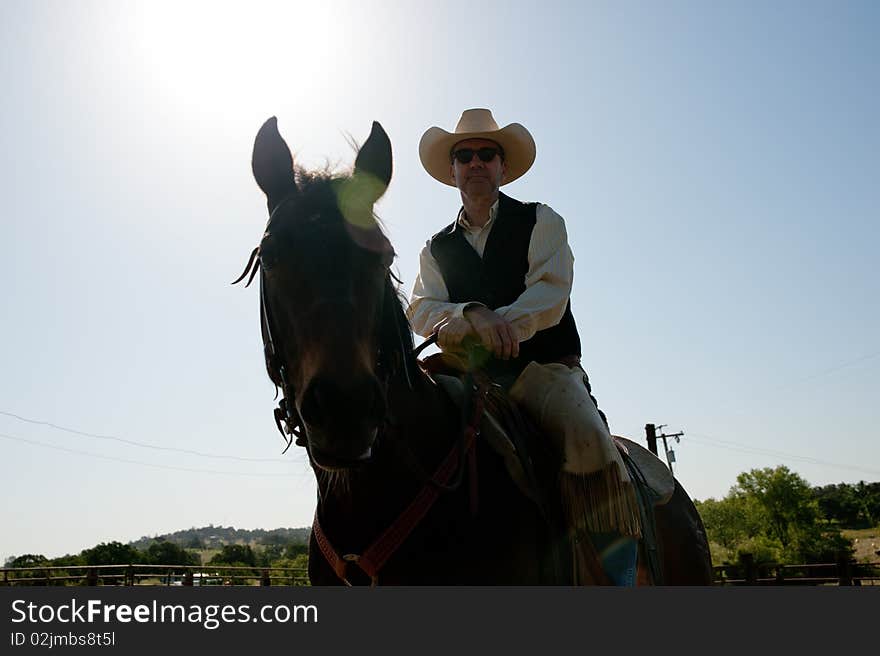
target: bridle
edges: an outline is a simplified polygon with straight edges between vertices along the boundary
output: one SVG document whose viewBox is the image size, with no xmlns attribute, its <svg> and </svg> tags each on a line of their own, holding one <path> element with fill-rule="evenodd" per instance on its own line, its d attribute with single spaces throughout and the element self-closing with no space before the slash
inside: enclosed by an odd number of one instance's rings
<svg viewBox="0 0 880 656">
<path fill-rule="evenodd" d="M 286 368 L 279 356 L 272 328 L 272 321 L 265 293 L 265 274 L 261 262 L 261 245 L 253 249 L 243 272 L 232 284 L 236 284 L 250 274 L 244 287 L 249 287 L 259 269 L 260 275 L 260 309 L 261 333 L 264 346 L 264 357 L 269 377 L 276 386 L 276 399 L 279 386 L 281 390 L 281 398 L 273 413 L 276 426 L 287 444 L 281 454 L 285 454 L 294 441 L 301 446 L 306 446 L 303 421 L 296 409 L 293 401 L 296 397 L 288 379 Z M 291 192 L 280 201 L 270 214 L 267 226 L 271 224 L 272 220 L 282 207 L 293 198 L 295 193 Z"/>
<path fill-rule="evenodd" d="M 279 354 L 278 340 L 272 328 L 273 322 L 269 303 L 266 297 L 265 273 L 261 263 L 261 247 L 257 246 L 251 253 L 244 271 L 232 284 L 236 284 L 249 275 L 245 288 L 249 287 L 259 269 L 260 275 L 260 309 L 261 331 L 264 347 L 264 357 L 269 377 L 276 386 L 276 398 L 279 387 L 281 392 L 281 398 L 273 412 L 276 426 L 286 442 L 282 455 L 295 443 L 299 446 L 307 446 L 304 423 L 295 406 L 295 391 L 289 381 L 286 368 Z M 405 357 L 406 346 L 401 327 L 396 325 L 397 339 L 402 360 L 402 367 L 409 389 L 413 389 L 413 378 L 410 372 L 409 358 Z M 388 379 L 392 370 L 383 361 L 392 355 L 379 353 L 377 357 L 376 370 L 380 375 L 382 386 L 387 389 Z M 276 206 L 270 214 L 267 226 L 271 224 L 277 213 L 291 200 L 295 198 L 296 192 L 290 192 Z M 416 357 L 428 346 L 436 342 L 437 336 L 433 335 L 412 351 L 412 358 Z M 386 288 L 383 293 L 379 314 L 381 318 L 388 292 Z M 386 286 L 392 275 L 389 263 L 386 267 Z"/>
</svg>

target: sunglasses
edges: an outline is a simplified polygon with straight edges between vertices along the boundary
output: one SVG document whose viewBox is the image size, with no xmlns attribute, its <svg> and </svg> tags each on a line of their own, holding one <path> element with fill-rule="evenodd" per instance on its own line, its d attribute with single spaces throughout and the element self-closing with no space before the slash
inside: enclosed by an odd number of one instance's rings
<svg viewBox="0 0 880 656">
<path fill-rule="evenodd" d="M 503 151 L 498 148 L 488 147 L 484 147 L 478 149 L 464 148 L 457 150 L 452 153 L 453 158 L 462 164 L 469 164 L 472 160 L 475 153 L 483 163 L 487 163 L 492 161 L 496 155 L 500 155 L 503 160 Z"/>
</svg>

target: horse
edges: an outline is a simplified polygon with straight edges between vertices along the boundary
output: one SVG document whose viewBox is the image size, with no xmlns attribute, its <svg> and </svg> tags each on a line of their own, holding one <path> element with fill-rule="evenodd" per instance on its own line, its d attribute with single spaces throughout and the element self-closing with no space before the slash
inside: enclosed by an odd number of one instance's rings
<svg viewBox="0 0 880 656">
<path fill-rule="evenodd" d="M 396 254 L 372 208 L 389 186 L 392 174 L 392 145 L 381 124 L 374 122 L 369 136 L 358 151 L 351 173 L 313 172 L 297 167 L 273 117 L 263 124 L 255 139 L 252 161 L 253 177 L 266 196 L 269 218 L 262 238 L 237 282 L 249 275 L 248 286 L 259 271 L 261 330 L 267 374 L 282 396 L 274 417 L 281 433 L 306 451 L 317 482 L 316 511 L 309 542 L 308 575 L 314 585 L 572 585 L 573 554 L 557 514 L 528 496 L 513 481 L 497 453 L 481 438 L 480 425 L 485 398 L 469 378 L 464 404 L 457 404 L 420 365 L 396 277 L 390 269 Z M 670 501 L 656 509 L 656 548 L 660 567 L 654 583 L 695 585 L 710 584 L 712 576 L 705 533 L 694 505 L 677 482 Z M 559 463 L 538 443 L 530 453 L 545 479 Z M 601 582 L 601 572 L 593 568 L 595 582 Z"/>
</svg>

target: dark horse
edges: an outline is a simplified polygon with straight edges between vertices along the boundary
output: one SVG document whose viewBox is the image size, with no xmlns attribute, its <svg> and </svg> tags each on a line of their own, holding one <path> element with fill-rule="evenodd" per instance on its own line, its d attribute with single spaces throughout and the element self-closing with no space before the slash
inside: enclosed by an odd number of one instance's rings
<svg viewBox="0 0 880 656">
<path fill-rule="evenodd" d="M 309 574 L 312 584 L 454 585 L 571 584 L 572 556 L 558 522 L 513 483 L 498 455 L 478 436 L 476 409 L 469 418 L 420 367 L 413 351 L 412 336 L 390 267 L 395 253 L 373 215 L 373 205 L 386 191 L 392 172 L 391 142 L 378 122 L 357 155 L 353 173 L 343 176 L 297 170 L 273 117 L 260 128 L 253 151 L 253 173 L 268 200 L 269 222 L 243 276 L 260 272 L 261 322 L 268 375 L 284 395 L 275 416 L 306 449 L 317 479 L 318 499 L 309 552 Z M 697 510 L 677 483 L 671 500 L 655 512 L 661 583 L 700 585 L 712 582 L 708 551 Z"/>
</svg>

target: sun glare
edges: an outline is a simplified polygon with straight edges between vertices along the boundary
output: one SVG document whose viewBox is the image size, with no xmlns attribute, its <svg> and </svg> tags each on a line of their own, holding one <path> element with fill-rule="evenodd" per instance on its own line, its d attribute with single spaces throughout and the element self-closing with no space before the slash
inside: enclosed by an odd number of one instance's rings
<svg viewBox="0 0 880 656">
<path fill-rule="evenodd" d="M 345 56 L 337 47 L 331 48 L 328 43 L 345 43 L 345 21 L 340 21 L 341 3 L 296 2 L 208 3 L 150 2 L 141 6 L 138 20 L 145 73 L 160 94 L 176 105 L 226 117 L 245 114 L 253 107 L 277 102 L 279 93 L 290 93 L 290 86 L 295 83 L 298 95 L 322 94 L 325 99 L 335 92 L 322 72 L 335 66 L 334 57 Z M 320 68 L 309 64 L 314 58 L 320 61 Z"/>
</svg>

